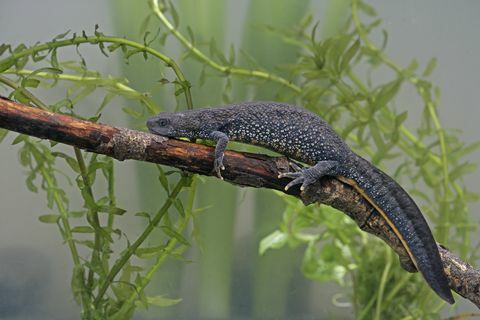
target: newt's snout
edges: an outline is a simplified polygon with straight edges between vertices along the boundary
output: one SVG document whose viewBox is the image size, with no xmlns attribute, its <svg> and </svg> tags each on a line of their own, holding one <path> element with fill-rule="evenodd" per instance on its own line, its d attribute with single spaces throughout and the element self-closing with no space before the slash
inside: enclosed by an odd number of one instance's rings
<svg viewBox="0 0 480 320">
<path fill-rule="evenodd" d="M 156 117 L 152 117 L 148 119 L 147 124 L 147 128 L 148 128 L 150 132 L 154 133 L 158 133 L 155 131 L 156 123 Z"/>
</svg>

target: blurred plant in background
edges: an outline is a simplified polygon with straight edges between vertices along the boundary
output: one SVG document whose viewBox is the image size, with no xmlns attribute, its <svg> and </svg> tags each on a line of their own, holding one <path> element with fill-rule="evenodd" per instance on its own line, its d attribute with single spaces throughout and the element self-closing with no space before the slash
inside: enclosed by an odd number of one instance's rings
<svg viewBox="0 0 480 320">
<path fill-rule="evenodd" d="M 96 27 L 94 33 L 61 34 L 49 42 L 13 48 L 5 44 L 0 46 L 0 82 L 11 89 L 10 98 L 53 111 L 97 121 L 116 96 L 128 99 L 129 107 L 123 108 L 133 127 L 144 129 L 145 118 L 162 110 L 174 110 L 258 99 L 285 101 L 303 106 L 319 114 L 335 127 L 354 150 L 388 172 L 409 190 L 431 222 L 437 240 L 471 261 L 478 259 L 469 238 L 475 227 L 468 217 L 468 203 L 478 197 L 463 187 L 463 177 L 477 167 L 462 160 L 479 144 L 465 145 L 458 139 L 458 133 L 444 130 L 438 118 L 440 89 L 427 80 L 435 67 L 435 57 L 422 69 L 414 59 L 405 67 L 399 66 L 384 53 L 388 37 L 374 8 L 359 0 L 329 2 L 324 23 L 315 22 L 307 1 L 251 1 L 246 11 L 242 42 L 233 46 L 226 35 L 225 2 L 210 0 L 172 2 L 152 0 L 143 7 L 128 1 L 117 1 L 113 6 L 120 34 L 126 34 L 127 38 L 105 36 Z M 83 318 L 130 318 L 136 309 L 152 306 L 168 307 L 160 313 L 173 318 L 181 313 L 187 317 L 228 318 L 238 315 L 256 318 L 287 318 L 300 314 L 318 301 L 305 290 L 292 296 L 290 291 L 299 280 L 294 271 L 300 267 L 307 278 L 340 285 L 332 299 L 334 305 L 351 309 L 358 319 L 403 318 L 433 318 L 444 306 L 418 276 L 402 270 L 393 253 L 384 243 L 364 233 L 345 215 L 325 206 L 304 206 L 298 201 L 282 194 L 264 190 L 246 193 L 216 180 L 200 178 L 161 166 L 139 164 L 140 185 L 136 186 L 143 198 L 144 207 L 134 214 L 146 225 L 140 236 L 128 235 L 115 224 L 126 212 L 116 204 L 114 161 L 106 157 L 63 148 L 19 134 L 13 142 L 20 145 L 19 162 L 28 169 L 27 186 L 32 191 L 44 190 L 52 213 L 40 216 L 40 221 L 57 225 L 71 253 L 74 264 L 72 280 L 73 294 L 83 309 Z M 80 48 L 87 44 L 97 46 L 107 58 L 121 57 L 125 63 L 125 78 L 106 76 L 88 68 Z M 405 125 L 408 115 L 394 107 L 397 95 L 403 87 L 413 87 L 423 108 L 421 120 L 416 128 Z M 192 243 L 201 250 L 194 258 L 197 270 L 195 287 L 179 288 L 187 260 L 184 252 Z M 236 212 L 241 202 L 251 209 L 250 239 L 241 238 L 240 245 L 235 243 Z M 70 83 L 65 97 L 54 103 L 44 103 L 32 92 L 38 88 L 51 88 L 60 83 Z M 104 98 L 96 110 L 78 110 L 75 105 L 95 92 L 104 92 Z M 71 207 L 64 185 L 73 186 L 81 195 L 84 203 L 81 209 Z M 78 61 L 62 61 L 59 52 L 65 46 L 78 51 Z M 393 77 L 384 84 L 375 79 L 376 71 L 388 69 Z M 369 37 L 380 34 L 384 37 L 381 45 L 376 45 Z M 178 285 L 170 291 L 161 284 L 167 279 Z M 234 273 L 243 275 L 240 282 L 233 293 Z M 181 299 L 186 296 L 198 304 L 184 307 Z M 70 172 L 59 171 L 58 164 L 61 160 L 67 164 Z M 248 146 L 235 145 L 240 149 L 259 151 Z M 242 266 L 245 259 L 255 261 L 248 267 Z M 158 317 L 158 309 L 144 315 Z M 0 129 L 0 142 L 8 132 Z M 113 242 L 125 243 L 120 251 Z"/>
</svg>

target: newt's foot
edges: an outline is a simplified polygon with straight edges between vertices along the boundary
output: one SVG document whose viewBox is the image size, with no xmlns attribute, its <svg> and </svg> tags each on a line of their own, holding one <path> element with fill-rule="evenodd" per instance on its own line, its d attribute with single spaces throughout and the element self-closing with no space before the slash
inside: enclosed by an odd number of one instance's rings
<svg viewBox="0 0 480 320">
<path fill-rule="evenodd" d="M 285 186 L 285 190 L 287 190 L 293 186 L 301 184 L 300 190 L 303 191 L 309 186 L 324 176 L 329 174 L 332 169 L 337 165 L 337 161 L 319 161 L 315 166 L 308 168 L 302 168 L 295 164 L 290 162 L 290 166 L 295 170 L 294 172 L 280 173 L 277 178 L 281 178 L 288 177 L 294 179 Z"/>
<path fill-rule="evenodd" d="M 216 173 L 217 177 L 223 180 L 223 178 L 221 174 L 221 170 L 225 170 L 225 167 L 223 163 L 224 154 L 222 153 L 220 157 L 216 158 L 214 161 L 214 170 Z"/>
</svg>

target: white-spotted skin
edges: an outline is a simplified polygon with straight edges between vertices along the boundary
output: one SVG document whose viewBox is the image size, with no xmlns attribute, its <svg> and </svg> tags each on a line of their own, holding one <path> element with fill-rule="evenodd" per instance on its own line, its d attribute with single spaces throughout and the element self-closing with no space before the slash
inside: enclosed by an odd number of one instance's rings
<svg viewBox="0 0 480 320">
<path fill-rule="evenodd" d="M 353 180 L 385 215 L 386 219 L 391 222 L 392 228 L 404 242 L 414 263 L 432 289 L 447 302 L 454 303 L 436 243 L 425 219 L 415 203 L 403 188 L 387 175 L 353 152 L 329 125 L 320 117 L 304 109 L 278 102 L 249 102 L 233 105 L 175 113 L 162 113 L 150 119 L 147 124 L 151 132 L 170 137 L 185 137 L 193 139 L 212 139 L 214 131 L 224 133 L 231 140 L 262 146 L 302 162 L 312 165 L 325 161 L 337 163 L 326 175 L 343 176 Z"/>
<path fill-rule="evenodd" d="M 232 140 L 262 146 L 302 162 L 312 165 L 322 160 L 341 160 L 349 157 L 351 152 L 346 144 L 324 120 L 307 110 L 283 103 L 273 102 L 249 102 L 240 104 L 230 105 L 219 108 L 200 109 L 177 113 L 161 113 L 149 120 L 149 128 L 152 132 L 166 136 L 209 139 L 212 131 L 220 131 L 226 134 Z M 160 118 L 170 120 L 171 126 L 169 133 L 163 128 L 154 127 Z"/>
<path fill-rule="evenodd" d="M 226 124 L 223 129 L 233 140 L 263 146 L 297 160 L 313 165 L 319 161 L 326 160 L 340 160 L 348 157 L 350 151 L 347 145 L 323 119 L 306 110 L 280 103 L 257 103 L 240 105 L 242 107 L 232 106 L 232 111 L 241 109 L 240 114 L 236 113 L 233 117 L 233 121 Z"/>
</svg>

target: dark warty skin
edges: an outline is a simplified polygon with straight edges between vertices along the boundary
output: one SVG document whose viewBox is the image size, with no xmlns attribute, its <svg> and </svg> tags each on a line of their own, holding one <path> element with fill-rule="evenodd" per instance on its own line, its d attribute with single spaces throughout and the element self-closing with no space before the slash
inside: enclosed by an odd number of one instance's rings
<svg viewBox="0 0 480 320">
<path fill-rule="evenodd" d="M 301 184 L 302 190 L 325 175 L 343 178 L 342 181 L 349 183 L 383 216 L 402 242 L 415 265 L 431 288 L 443 299 L 449 303 L 454 303 L 436 243 L 426 221 L 418 207 L 405 190 L 391 178 L 373 165 L 353 152 L 331 127 L 319 116 L 304 109 L 278 102 L 249 102 L 239 104 L 174 113 L 165 112 L 148 119 L 147 126 L 152 133 L 169 137 L 186 137 L 192 139 L 204 139 L 216 141 L 214 169 L 220 178 L 223 168 L 223 155 L 229 140 L 262 146 L 285 155 L 290 158 L 313 166 L 304 170 L 293 164 L 294 172 L 280 173 L 278 177 L 288 177 L 293 179 L 286 188 Z"/>
</svg>

